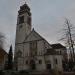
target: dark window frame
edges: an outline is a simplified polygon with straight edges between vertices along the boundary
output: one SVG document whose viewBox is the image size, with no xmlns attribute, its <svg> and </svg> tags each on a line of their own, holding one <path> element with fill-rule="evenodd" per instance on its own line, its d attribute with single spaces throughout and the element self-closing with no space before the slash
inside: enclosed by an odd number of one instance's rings
<svg viewBox="0 0 75 75">
<path fill-rule="evenodd" d="M 55 64 L 58 64 L 58 60 L 56 58 L 55 60 Z"/>
<path fill-rule="evenodd" d="M 30 26 L 31 24 L 31 17 L 28 17 L 27 22 Z"/>
<path fill-rule="evenodd" d="M 19 24 L 25 23 L 24 22 L 24 16 L 20 16 L 19 19 Z"/>
<path fill-rule="evenodd" d="M 39 60 L 39 64 L 42 64 L 42 60 Z"/>
<path fill-rule="evenodd" d="M 28 60 L 26 60 L 26 64 L 28 64 Z"/>
</svg>

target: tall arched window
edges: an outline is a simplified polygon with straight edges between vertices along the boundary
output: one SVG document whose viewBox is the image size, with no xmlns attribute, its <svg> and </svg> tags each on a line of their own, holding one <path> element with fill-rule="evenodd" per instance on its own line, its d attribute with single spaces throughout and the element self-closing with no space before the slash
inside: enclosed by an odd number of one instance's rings
<svg viewBox="0 0 75 75">
<path fill-rule="evenodd" d="M 33 41 L 31 42 L 30 43 L 30 55 L 34 56 L 35 55 L 37 54 L 37 41 Z"/>
</svg>

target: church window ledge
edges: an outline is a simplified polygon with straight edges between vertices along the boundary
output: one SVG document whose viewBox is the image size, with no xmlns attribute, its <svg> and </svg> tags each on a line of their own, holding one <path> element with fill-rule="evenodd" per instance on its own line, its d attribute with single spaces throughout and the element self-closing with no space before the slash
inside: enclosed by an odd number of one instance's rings
<svg viewBox="0 0 75 75">
<path fill-rule="evenodd" d="M 31 24 L 31 17 L 28 17 L 27 22 L 30 26 Z"/>
</svg>

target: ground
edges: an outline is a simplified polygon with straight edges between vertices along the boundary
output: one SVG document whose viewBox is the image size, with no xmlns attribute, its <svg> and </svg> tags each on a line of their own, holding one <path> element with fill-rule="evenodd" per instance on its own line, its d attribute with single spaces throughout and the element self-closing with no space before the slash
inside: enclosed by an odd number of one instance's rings
<svg viewBox="0 0 75 75">
<path fill-rule="evenodd" d="M 45 71 L 46 72 L 42 72 L 34 71 L 36 72 L 32 71 L 27 72 L 29 71 L 18 71 L 20 72 L 16 71 L 0 71 L 0 75 L 75 75 L 75 72 L 59 72 L 59 73 L 55 71 L 49 72 L 48 70 L 47 72 Z"/>
</svg>

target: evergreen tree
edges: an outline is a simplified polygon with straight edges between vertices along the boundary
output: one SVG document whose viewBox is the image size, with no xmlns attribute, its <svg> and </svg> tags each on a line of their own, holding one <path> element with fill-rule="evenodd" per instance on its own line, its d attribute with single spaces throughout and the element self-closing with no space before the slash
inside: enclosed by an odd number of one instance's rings
<svg viewBox="0 0 75 75">
<path fill-rule="evenodd" d="M 8 55 L 8 68 L 6 69 L 11 70 L 13 69 L 13 54 L 12 50 L 12 46 L 11 44 L 10 49 Z"/>
</svg>

